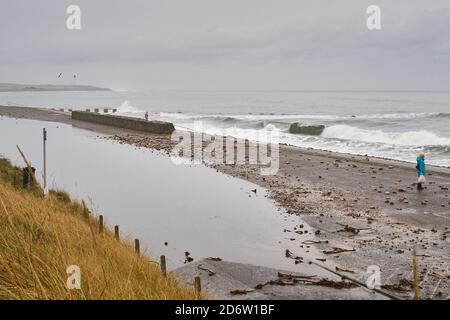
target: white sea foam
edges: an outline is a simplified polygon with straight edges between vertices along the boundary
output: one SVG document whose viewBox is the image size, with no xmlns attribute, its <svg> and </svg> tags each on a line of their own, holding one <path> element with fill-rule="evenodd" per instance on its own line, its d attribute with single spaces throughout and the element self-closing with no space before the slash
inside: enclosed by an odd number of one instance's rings
<svg viewBox="0 0 450 320">
<path fill-rule="evenodd" d="M 117 111 L 118 113 L 127 114 L 133 114 L 141 113 L 145 112 L 141 110 L 132 106 L 129 101 L 125 100 L 117 109 L 118 109 Z"/>
<path fill-rule="evenodd" d="M 448 151 L 450 147 L 450 138 L 441 137 L 431 132 L 424 130 L 413 132 L 384 132 L 380 130 L 368 130 L 346 125 L 335 125 L 326 128 L 321 136 L 311 136 L 296 134 L 291 134 L 286 131 L 280 133 L 280 142 L 295 146 L 325 150 L 336 152 L 374 156 L 400 160 L 410 162 L 414 162 L 418 152 L 433 150 L 432 154 L 428 153 L 428 159 L 430 164 L 446 166 L 450 166 L 450 160 L 448 156 Z M 184 126 L 175 126 L 179 130 L 199 130 L 207 134 L 232 136 L 241 139 L 248 139 L 252 141 L 258 141 L 260 137 L 265 137 L 265 130 L 271 130 L 275 128 L 271 123 L 262 129 L 230 127 L 224 128 L 215 127 L 213 124 L 203 123 L 200 128 L 195 128 L 190 122 Z"/>
<path fill-rule="evenodd" d="M 424 118 L 439 115 L 436 113 L 397 113 L 375 114 L 353 115 L 330 115 L 296 114 L 189 114 L 181 113 L 161 112 L 160 116 L 168 119 L 189 120 L 199 120 L 203 119 L 214 120 L 214 119 L 218 120 L 226 118 L 233 118 L 237 120 L 251 121 L 274 120 L 293 120 L 297 121 L 306 120 L 338 120 L 359 119 L 363 120 L 389 119 L 407 119 Z"/>
<path fill-rule="evenodd" d="M 368 130 L 346 125 L 332 125 L 334 126 L 327 127 L 320 137 L 354 141 L 358 141 L 372 143 L 381 143 L 394 145 L 413 146 L 446 146 L 450 145 L 450 138 L 441 137 L 432 132 L 424 130 L 407 132 L 385 132 L 381 130 Z"/>
</svg>

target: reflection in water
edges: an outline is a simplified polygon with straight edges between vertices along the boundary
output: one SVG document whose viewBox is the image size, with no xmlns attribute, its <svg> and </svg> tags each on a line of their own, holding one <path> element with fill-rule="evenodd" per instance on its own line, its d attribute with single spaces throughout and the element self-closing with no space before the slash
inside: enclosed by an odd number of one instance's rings
<svg viewBox="0 0 450 320">
<path fill-rule="evenodd" d="M 97 138 L 96 134 L 66 125 L 28 120 L 18 120 L 0 117 L 0 154 L 12 160 L 15 164 L 23 165 L 15 146 L 20 145 L 40 176 L 42 165 L 42 128 L 46 127 L 48 133 L 47 150 L 47 173 L 50 187 L 66 190 L 74 197 L 85 200 L 96 214 L 103 214 L 110 225 L 120 225 L 122 232 L 140 239 L 142 248 L 148 248 L 147 253 L 155 258 L 162 254 L 167 256 L 169 267 L 173 268 L 184 264 L 184 251 L 189 251 L 194 259 L 215 256 L 226 260 L 300 271 L 312 267 L 306 264 L 294 265 L 292 260 L 285 258 L 285 248 L 299 254 L 298 241 L 288 241 L 293 237 L 301 237 L 291 233 L 283 233 L 284 228 L 290 228 L 303 222 L 297 217 L 289 217 L 277 209 L 273 202 L 264 197 L 264 190 L 250 183 L 224 175 L 203 166 L 174 165 L 170 158 L 150 151 Z M 258 188 L 257 195 L 249 191 Z"/>
</svg>

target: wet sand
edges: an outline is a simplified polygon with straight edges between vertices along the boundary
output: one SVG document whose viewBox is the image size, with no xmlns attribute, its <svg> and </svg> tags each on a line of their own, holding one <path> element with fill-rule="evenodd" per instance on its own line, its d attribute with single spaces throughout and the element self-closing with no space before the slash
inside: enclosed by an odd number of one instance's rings
<svg viewBox="0 0 450 320">
<path fill-rule="evenodd" d="M 217 165 L 212 167 L 218 171 L 247 180 L 267 189 L 273 199 L 291 215 L 300 216 L 315 230 L 314 240 L 306 243 L 295 238 L 302 233 L 301 226 L 286 231 L 303 251 L 305 246 L 314 246 L 320 253 L 314 262 L 365 283 L 370 274 L 366 271 L 370 265 L 380 266 L 382 289 L 398 296 L 408 298 L 412 297 L 412 248 L 416 242 L 421 285 L 421 298 L 448 299 L 450 292 L 450 246 L 448 237 L 450 233 L 450 169 L 428 166 L 429 173 L 425 190 L 418 192 L 415 188 L 416 177 L 415 164 L 299 148 L 282 145 L 280 149 L 280 170 L 276 176 L 261 176 L 257 165 Z M 153 135 L 72 120 L 68 113 L 23 107 L 0 107 L 0 116 L 67 123 L 77 127 L 109 135 L 110 139 L 140 147 L 155 149 L 168 154 L 173 146 L 169 136 Z M 299 262 L 290 257 L 293 263 Z"/>
</svg>

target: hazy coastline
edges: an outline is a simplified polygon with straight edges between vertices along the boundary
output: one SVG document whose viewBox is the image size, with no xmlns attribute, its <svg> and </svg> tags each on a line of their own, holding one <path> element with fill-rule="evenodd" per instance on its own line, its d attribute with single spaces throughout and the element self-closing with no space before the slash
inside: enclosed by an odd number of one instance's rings
<svg viewBox="0 0 450 320">
<path fill-rule="evenodd" d="M 0 92 L 41 92 L 64 91 L 110 91 L 111 89 L 99 87 L 88 85 L 61 85 L 41 84 L 37 85 L 33 84 L 22 84 L 4 83 L 0 83 Z"/>
</svg>

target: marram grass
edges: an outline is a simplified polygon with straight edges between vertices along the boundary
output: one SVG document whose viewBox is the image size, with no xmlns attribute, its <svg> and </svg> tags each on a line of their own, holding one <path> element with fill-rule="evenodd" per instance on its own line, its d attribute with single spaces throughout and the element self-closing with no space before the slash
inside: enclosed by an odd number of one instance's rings
<svg viewBox="0 0 450 320">
<path fill-rule="evenodd" d="M 113 233 L 107 229 L 100 235 L 98 231 L 98 220 L 91 216 L 86 221 L 82 205 L 67 199 L 66 195 L 55 192 L 51 193 L 49 199 L 45 200 L 35 194 L 13 186 L 10 180 L 0 182 L 0 299 L 199 299 L 192 287 L 183 287 L 172 276 L 164 277 L 160 271 L 159 266 L 144 256 L 138 256 L 128 241 L 116 241 Z M 77 265 L 81 271 L 81 290 L 69 290 L 66 285 L 68 277 L 66 270 L 71 265 Z"/>
</svg>

